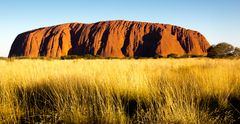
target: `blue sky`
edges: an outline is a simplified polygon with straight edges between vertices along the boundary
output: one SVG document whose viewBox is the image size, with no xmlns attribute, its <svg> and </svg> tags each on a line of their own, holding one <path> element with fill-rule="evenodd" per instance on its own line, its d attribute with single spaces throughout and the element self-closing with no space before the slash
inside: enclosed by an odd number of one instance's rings
<svg viewBox="0 0 240 124">
<path fill-rule="evenodd" d="M 31 0 L 1 0 L 0 5 L 0 56 L 7 56 L 13 41 L 18 34 L 32 29 L 64 23 L 73 22 L 78 22 L 89 23 L 106 20 L 122 20 L 143 21 L 161 23 L 172 24 L 199 31 L 206 37 L 211 44 L 216 44 L 220 42 L 227 42 L 240 47 L 240 0 L 118 0 L 64 0 L 41 0 L 37 1 Z"/>
</svg>

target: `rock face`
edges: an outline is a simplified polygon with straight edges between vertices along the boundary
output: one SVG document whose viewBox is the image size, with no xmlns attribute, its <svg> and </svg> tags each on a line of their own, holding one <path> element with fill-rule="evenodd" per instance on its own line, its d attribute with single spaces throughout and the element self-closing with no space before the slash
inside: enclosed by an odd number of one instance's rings
<svg viewBox="0 0 240 124">
<path fill-rule="evenodd" d="M 208 42 L 205 37 L 198 32 L 171 25 L 154 23 L 150 23 L 129 21 L 107 21 L 90 24 L 74 23 L 65 24 L 49 27 L 42 28 L 26 32 L 18 35 L 12 45 L 9 55 L 9 57 L 18 56 L 39 57 L 37 56 L 58 57 L 69 55 L 86 55 L 84 54 L 98 55 L 104 57 L 116 57 L 120 58 L 125 57 L 152 57 L 157 55 L 162 56 L 166 56 L 173 53 L 180 56 L 185 54 L 192 55 L 207 55 L 207 50 L 210 46 Z"/>
</svg>

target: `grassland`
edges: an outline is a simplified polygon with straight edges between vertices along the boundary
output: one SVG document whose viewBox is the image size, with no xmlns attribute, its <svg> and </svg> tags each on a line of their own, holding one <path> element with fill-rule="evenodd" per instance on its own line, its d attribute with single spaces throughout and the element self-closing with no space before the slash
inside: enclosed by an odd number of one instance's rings
<svg viewBox="0 0 240 124">
<path fill-rule="evenodd" d="M 239 123 L 240 118 L 240 60 L 220 59 L 193 58 L 191 59 L 155 59 L 125 60 L 118 59 L 110 60 L 34 60 L 27 59 L 17 60 L 0 60 L 0 123 L 32 123 L 36 122 L 65 123 Z"/>
</svg>

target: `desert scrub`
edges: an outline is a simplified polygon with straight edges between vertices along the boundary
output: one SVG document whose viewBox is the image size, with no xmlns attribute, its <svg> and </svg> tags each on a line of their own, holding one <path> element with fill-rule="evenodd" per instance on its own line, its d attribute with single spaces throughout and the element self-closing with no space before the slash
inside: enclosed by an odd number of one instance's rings
<svg viewBox="0 0 240 124">
<path fill-rule="evenodd" d="M 137 60 L 131 59 L 113 59 L 107 60 L 103 59 L 91 60 L 84 60 L 80 59 L 74 60 L 49 60 L 27 59 L 9 61 L 7 60 L 0 60 L 0 119 L 2 123 L 52 122 L 81 123 L 235 123 L 239 122 L 240 112 L 239 114 L 240 94 L 240 60 L 211 59 L 203 58 L 192 58 L 188 59 L 141 59 Z"/>
</svg>

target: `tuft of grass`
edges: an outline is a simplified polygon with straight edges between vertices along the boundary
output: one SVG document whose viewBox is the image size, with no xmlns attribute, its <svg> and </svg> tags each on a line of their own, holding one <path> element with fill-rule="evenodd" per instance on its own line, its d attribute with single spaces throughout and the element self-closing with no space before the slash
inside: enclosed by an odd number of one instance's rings
<svg viewBox="0 0 240 124">
<path fill-rule="evenodd" d="M 81 59 L 73 60 L 55 60 L 47 61 L 43 59 L 14 59 L 14 61 L 0 60 L 0 122 L 3 123 L 239 123 L 240 117 L 240 59 L 214 59 L 200 58 L 178 59 L 164 59 L 109 59 L 85 60 Z"/>
</svg>

